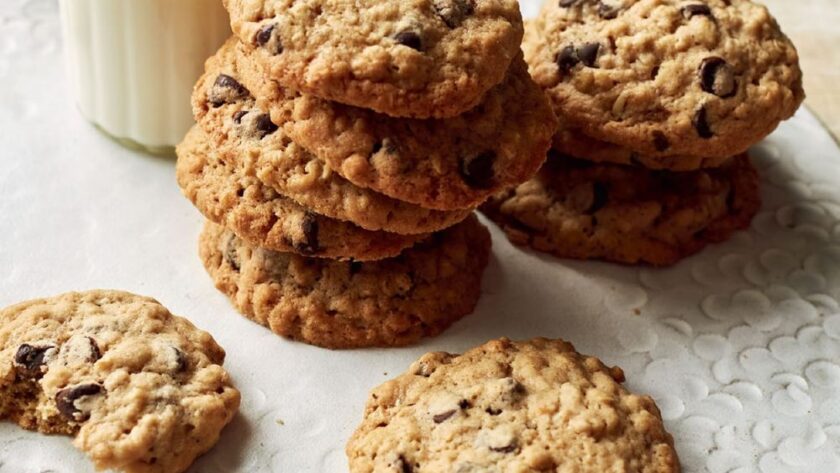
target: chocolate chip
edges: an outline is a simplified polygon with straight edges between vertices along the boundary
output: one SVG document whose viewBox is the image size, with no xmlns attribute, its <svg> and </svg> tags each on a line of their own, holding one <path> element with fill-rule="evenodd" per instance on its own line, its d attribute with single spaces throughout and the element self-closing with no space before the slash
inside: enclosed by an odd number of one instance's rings
<svg viewBox="0 0 840 473">
<path fill-rule="evenodd" d="M 71 421 L 82 422 L 89 418 L 89 413 L 83 411 L 76 407 L 75 402 L 83 397 L 100 394 L 103 390 L 102 386 L 94 383 L 83 384 L 61 390 L 56 394 L 55 399 L 57 408 L 62 415 Z"/>
<path fill-rule="evenodd" d="M 607 4 L 603 2 L 598 2 L 598 13 L 601 18 L 609 20 L 614 19 L 618 16 L 620 11 L 620 7 Z"/>
<path fill-rule="evenodd" d="M 459 408 L 463 409 L 467 409 L 471 407 L 471 403 L 467 400 L 466 399 L 462 399 L 458 404 Z"/>
<path fill-rule="evenodd" d="M 603 183 L 596 180 L 592 185 L 592 192 L 593 194 L 591 206 L 586 212 L 588 214 L 594 214 L 605 206 L 608 202 L 609 190 L 607 186 Z"/>
<path fill-rule="evenodd" d="M 306 213 L 301 224 L 301 229 L 304 239 L 302 242 L 295 242 L 293 246 L 299 252 L 304 255 L 315 254 L 320 251 L 318 238 L 319 228 L 317 217 L 311 213 Z"/>
<path fill-rule="evenodd" d="M 276 26 L 276 24 L 271 24 L 263 25 L 258 31 L 255 35 L 254 41 L 257 46 L 263 46 L 269 42 Z"/>
<path fill-rule="evenodd" d="M 496 158 L 495 152 L 490 151 L 486 151 L 474 157 L 462 160 L 460 172 L 461 176 L 465 183 L 471 187 L 478 189 L 487 189 L 492 187 L 495 179 L 493 166 Z"/>
<path fill-rule="evenodd" d="M 220 74 L 214 83 L 214 87 L 215 86 L 233 90 L 240 93 L 248 93 L 247 89 L 241 84 L 231 76 L 224 74 Z"/>
<path fill-rule="evenodd" d="M 185 354 L 179 349 L 175 347 L 171 347 L 174 350 L 176 363 L 176 372 L 181 373 L 187 370 L 188 366 L 188 360 Z"/>
<path fill-rule="evenodd" d="M 597 59 L 600 48 L 600 43 L 587 43 L 577 49 L 577 53 L 578 57 L 583 64 L 588 67 L 592 68 L 597 67 L 595 63 Z"/>
<path fill-rule="evenodd" d="M 680 10 L 685 19 L 690 19 L 696 16 L 706 16 L 711 17 L 713 16 L 711 10 L 709 6 L 704 4 L 690 4 L 683 6 Z"/>
<path fill-rule="evenodd" d="M 46 365 L 50 353 L 55 350 L 55 346 L 49 345 L 35 346 L 28 344 L 22 344 L 18 349 L 15 355 L 14 360 L 19 370 L 30 376 L 37 376 L 42 374 L 45 370 L 44 365 Z"/>
<path fill-rule="evenodd" d="M 453 416 L 454 416 L 457 411 L 458 410 L 453 409 L 452 410 L 446 411 L 444 412 L 433 416 L 433 421 L 437 424 L 439 424 L 447 420 Z"/>
<path fill-rule="evenodd" d="M 233 115 L 233 119 L 234 123 L 239 124 L 241 124 L 242 120 L 242 118 L 246 115 L 247 115 L 248 111 L 241 110 L 237 112 Z"/>
<path fill-rule="evenodd" d="M 220 74 L 215 81 L 208 94 L 208 101 L 214 107 L 219 107 L 227 103 L 233 103 L 241 99 L 246 98 L 251 94 L 246 88 L 231 76 L 224 74 Z"/>
<path fill-rule="evenodd" d="M 472 0 L 434 0 L 433 6 L 437 14 L 449 28 L 456 28 L 460 26 L 466 18 L 473 14 L 474 10 L 474 5 Z"/>
<path fill-rule="evenodd" d="M 662 131 L 657 130 L 653 132 L 653 143 L 656 150 L 660 152 L 663 152 L 670 148 L 670 142 L 667 137 Z"/>
<path fill-rule="evenodd" d="M 566 8 L 574 5 L 578 3 L 579 3 L 580 0 L 560 0 L 559 2 L 559 6 L 563 8 Z"/>
<path fill-rule="evenodd" d="M 97 343 L 93 338 L 88 336 L 87 339 L 89 343 L 89 347 L 90 351 L 88 360 L 91 362 L 95 362 L 101 358 L 101 352 L 99 347 Z"/>
<path fill-rule="evenodd" d="M 422 51 L 422 40 L 419 34 L 415 32 L 411 31 L 403 31 L 398 33 L 394 36 L 394 40 L 399 44 L 410 48 L 418 51 Z"/>
<path fill-rule="evenodd" d="M 696 112 L 693 118 L 692 122 L 698 134 L 701 138 L 708 139 L 712 138 L 714 134 L 708 122 L 707 111 L 705 106 L 701 106 Z"/>
<path fill-rule="evenodd" d="M 356 261 L 350 261 L 349 266 L 349 271 L 351 275 L 354 275 L 358 273 L 362 270 L 363 264 L 362 262 Z"/>
<path fill-rule="evenodd" d="M 278 55 L 282 53 L 284 49 L 278 34 L 275 34 L 279 31 L 276 23 L 271 23 L 262 26 L 257 32 L 254 37 L 254 41 L 255 45 L 264 48 L 274 55 Z"/>
<path fill-rule="evenodd" d="M 402 455 L 400 455 L 394 465 L 400 473 L 413 473 L 413 468 L 410 462 Z"/>
<path fill-rule="evenodd" d="M 657 65 L 653 67 L 651 71 L 650 78 L 651 80 L 655 80 L 657 77 L 660 71 L 660 67 L 661 66 Z"/>
<path fill-rule="evenodd" d="M 574 46 L 569 45 L 565 47 L 556 55 L 555 60 L 560 70 L 564 74 L 568 74 L 580 61 L 578 54 Z"/>
<path fill-rule="evenodd" d="M 719 57 L 708 57 L 703 60 L 698 70 L 702 89 L 707 92 L 723 98 L 729 98 L 734 96 L 737 91 L 737 83 L 733 68 L 723 59 Z"/>
<path fill-rule="evenodd" d="M 278 128 L 278 126 L 274 124 L 268 114 L 261 114 L 254 120 L 255 128 L 260 139 L 275 132 Z"/>
<path fill-rule="evenodd" d="M 502 413 L 502 409 L 498 409 L 491 406 L 492 407 L 487 407 L 485 410 L 486 413 L 492 416 L 496 416 L 501 414 Z"/>
<path fill-rule="evenodd" d="M 490 447 L 489 449 L 492 451 L 500 453 L 511 453 L 517 450 L 517 445 L 514 443 L 511 444 L 503 447 Z"/>
</svg>

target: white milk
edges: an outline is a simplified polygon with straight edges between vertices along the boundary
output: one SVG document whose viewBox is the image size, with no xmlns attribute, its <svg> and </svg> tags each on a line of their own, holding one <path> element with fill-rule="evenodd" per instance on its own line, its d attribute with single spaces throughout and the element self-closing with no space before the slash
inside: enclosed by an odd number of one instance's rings
<svg viewBox="0 0 840 473">
<path fill-rule="evenodd" d="M 229 20 L 220 0 L 60 0 L 61 14 L 68 73 L 81 113 L 107 133 L 124 143 L 155 152 L 169 152 L 183 137 L 193 122 L 190 103 L 190 95 L 194 84 L 203 71 L 203 64 L 230 35 Z"/>
</svg>

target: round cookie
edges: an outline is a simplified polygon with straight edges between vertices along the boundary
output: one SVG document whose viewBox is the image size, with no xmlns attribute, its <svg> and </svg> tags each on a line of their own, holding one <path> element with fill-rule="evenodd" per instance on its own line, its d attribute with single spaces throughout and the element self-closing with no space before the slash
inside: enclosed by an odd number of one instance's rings
<svg viewBox="0 0 840 473">
<path fill-rule="evenodd" d="M 138 472 L 181 472 L 217 442 L 221 431 L 232 419 L 238 409 L 240 397 L 222 366 L 226 353 L 209 334 L 196 328 L 189 321 L 173 315 L 153 299 L 117 291 L 95 290 L 23 302 L 0 311 L 0 418 L 9 419 L 27 429 L 74 436 L 73 444 L 90 457 L 96 468 Z"/>
<path fill-rule="evenodd" d="M 353 348 L 377 346 L 398 346 L 413 343 L 424 337 L 437 335 L 463 316 L 472 312 L 479 297 L 482 274 L 488 261 L 491 241 L 489 233 L 473 214 L 463 222 L 436 234 L 395 258 L 368 263 L 335 261 L 305 258 L 295 254 L 274 252 L 249 246 L 229 231 L 208 222 L 200 239 L 200 254 L 206 268 L 220 290 L 227 294 L 240 312 L 282 336 L 327 348 Z"/>
<path fill-rule="evenodd" d="M 354 185 L 337 174 L 327 165 L 289 138 L 282 128 L 269 133 L 254 133 L 253 122 L 262 120 L 268 129 L 275 129 L 265 109 L 259 107 L 254 98 L 238 80 L 239 74 L 234 65 L 226 66 L 211 60 L 208 64 L 209 69 L 196 85 L 193 100 L 196 118 L 219 155 L 232 162 L 247 160 L 253 163 L 257 177 L 276 191 L 319 214 L 335 219 L 349 221 L 367 230 L 409 234 L 429 233 L 448 227 L 464 219 L 472 210 L 441 211 L 422 208 Z"/>
<path fill-rule="evenodd" d="M 387 0 L 225 0 L 234 31 L 243 42 L 253 48 L 259 61 L 267 66 L 271 78 L 288 87 L 335 101 L 374 110 L 391 115 L 420 118 L 456 116 L 474 107 L 488 89 L 501 81 L 512 59 L 518 54 L 523 32 L 518 3 L 514 0 L 421 0 L 401 1 Z"/>
<path fill-rule="evenodd" d="M 731 158 L 715 158 L 677 155 L 653 157 L 640 154 L 632 150 L 587 136 L 579 130 L 572 129 L 560 124 L 553 140 L 552 149 L 557 153 L 592 162 L 632 165 L 654 170 L 687 171 L 720 166 Z"/>
<path fill-rule="evenodd" d="M 374 260 L 394 256 L 426 237 L 426 235 L 403 235 L 365 230 L 348 222 L 331 219 L 312 212 L 278 193 L 255 177 L 252 164 L 243 161 L 235 165 L 221 160 L 199 126 L 195 126 L 178 147 L 177 180 L 185 196 L 210 220 L 225 225 L 252 244 L 280 251 L 293 252 L 316 257 L 339 259 Z"/>
<path fill-rule="evenodd" d="M 252 91 L 260 103 L 270 110 L 272 120 L 283 128 L 294 141 L 312 152 L 332 169 L 357 186 L 371 189 L 399 200 L 430 208 L 445 210 L 475 207 L 496 191 L 521 183 L 534 174 L 544 160 L 556 123 L 545 96 L 529 77 L 521 57 L 515 60 L 504 82 L 491 90 L 478 107 L 458 117 L 442 120 L 419 120 L 387 117 L 368 110 L 337 104 L 309 95 L 297 94 L 264 79 L 263 71 L 241 44 L 230 40 L 207 64 L 207 71 L 235 71 L 243 86 Z M 201 94 L 200 89 L 196 94 L 196 111 L 206 110 L 215 94 Z"/>
<path fill-rule="evenodd" d="M 368 401 L 362 422 L 347 444 L 346 451 L 351 473 L 396 472 L 534 472 L 539 471 L 593 473 L 612 471 L 630 471 L 642 473 L 678 473 L 680 469 L 672 438 L 665 430 L 658 408 L 650 397 L 632 394 L 623 387 L 624 375 L 620 368 L 609 368 L 596 358 L 577 354 L 571 344 L 558 340 L 536 339 L 525 342 L 512 342 L 504 338 L 488 342 L 461 355 L 438 352 L 425 354 L 406 373 L 374 389 Z"/>
<path fill-rule="evenodd" d="M 566 258 L 599 259 L 628 264 L 644 263 L 659 266 L 670 265 L 704 248 L 707 244 L 727 240 L 735 231 L 747 228 L 760 207 L 759 177 L 746 155 L 733 158 L 720 168 L 677 173 L 610 164 L 593 164 L 555 155 L 550 157 L 537 177 L 513 190 L 501 194 L 482 207 L 482 211 L 502 227 L 512 242 Z"/>
<path fill-rule="evenodd" d="M 746 0 L 712 0 L 704 1 L 668 0 L 546 1 L 539 17 L 530 25 L 523 48 L 534 79 L 547 93 L 561 119 L 588 136 L 620 146 L 649 157 L 696 156 L 723 158 L 739 154 L 774 130 L 779 122 L 792 116 L 804 98 L 797 52 L 765 7 Z"/>
</svg>

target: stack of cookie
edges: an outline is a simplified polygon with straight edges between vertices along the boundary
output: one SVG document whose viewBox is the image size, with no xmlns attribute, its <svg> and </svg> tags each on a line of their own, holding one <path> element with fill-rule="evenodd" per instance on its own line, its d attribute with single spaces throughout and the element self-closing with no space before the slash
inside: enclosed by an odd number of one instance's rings
<svg viewBox="0 0 840 473">
<path fill-rule="evenodd" d="M 426 2 L 310 0 L 296 2 L 227 0 L 235 34 L 206 65 L 206 72 L 194 89 L 193 104 L 197 124 L 179 147 L 178 180 L 185 194 L 209 220 L 201 239 L 201 257 L 216 283 L 245 315 L 285 336 L 321 346 L 337 348 L 402 345 L 439 332 L 475 307 L 490 246 L 489 235 L 472 211 L 496 192 L 527 181 L 541 167 L 557 123 L 541 89 L 530 78 L 520 48 L 524 29 L 516 0 L 438 0 Z"/>
<path fill-rule="evenodd" d="M 630 264 L 669 265 L 703 248 L 707 243 L 724 241 L 739 229 L 747 227 L 760 206 L 759 178 L 745 151 L 775 129 L 780 122 L 792 116 L 805 97 L 796 50 L 764 6 L 745 0 L 678 0 L 566 1 L 548 0 L 543 6 L 539 18 L 526 26 L 524 50 L 533 78 L 545 91 L 560 121 L 547 164 L 534 180 L 499 195 L 482 209 L 503 227 L 512 241 L 564 257 L 605 260 Z"/>
</svg>

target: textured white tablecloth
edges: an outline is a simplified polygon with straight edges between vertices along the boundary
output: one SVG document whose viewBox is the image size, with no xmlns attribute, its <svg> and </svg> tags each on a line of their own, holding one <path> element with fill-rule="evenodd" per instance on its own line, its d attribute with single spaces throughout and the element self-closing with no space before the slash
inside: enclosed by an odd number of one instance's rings
<svg viewBox="0 0 840 473">
<path fill-rule="evenodd" d="M 629 268 L 607 264 L 564 261 L 515 249 L 494 229 L 494 251 L 478 311 L 439 337 L 408 349 L 333 352 L 283 340 L 238 315 L 212 285 L 196 255 L 196 240 L 202 220 L 175 185 L 173 161 L 130 152 L 104 137 L 76 113 L 63 78 L 59 29 L 53 0 L 0 0 L 0 269 L 0 305 L 71 290 L 114 287 L 152 296 L 213 334 L 228 351 L 226 366 L 244 395 L 241 411 L 214 450 L 195 465 L 194 472 L 346 472 L 343 445 L 359 420 L 369 388 L 403 371 L 416 357 L 429 350 L 460 351 L 495 337 L 563 336 L 582 350 L 624 367 L 630 389 L 652 394 L 657 400 L 687 472 L 737 473 L 840 472 L 840 151 L 812 116 L 804 110 L 753 151 L 764 181 L 765 206 L 750 230 L 668 270 Z M 0 422 L 0 472 L 85 472 L 92 468 L 66 437 L 43 437 Z"/>
</svg>

